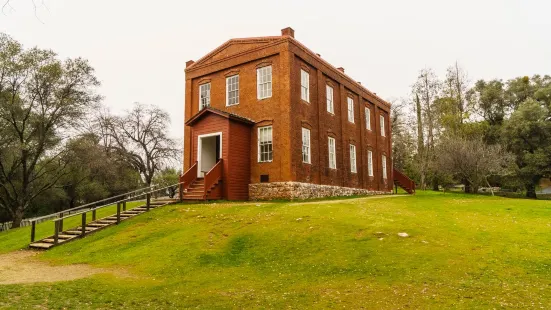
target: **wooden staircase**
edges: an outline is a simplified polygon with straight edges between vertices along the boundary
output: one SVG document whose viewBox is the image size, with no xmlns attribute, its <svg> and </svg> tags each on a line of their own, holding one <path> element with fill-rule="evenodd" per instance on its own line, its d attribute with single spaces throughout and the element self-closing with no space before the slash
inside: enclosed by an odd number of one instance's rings
<svg viewBox="0 0 551 310">
<path fill-rule="evenodd" d="M 204 178 L 197 178 L 188 186 L 187 190 L 184 191 L 182 199 L 185 200 L 203 200 L 205 199 L 204 194 L 205 193 L 204 186 L 204 182 L 205 182 Z"/>
<path fill-rule="evenodd" d="M 222 199 L 223 164 L 223 160 L 219 159 L 215 165 L 205 174 L 204 178 L 197 177 L 198 162 L 195 162 L 180 178 L 180 184 L 182 184 L 180 191 L 180 197 L 182 201 L 200 200 Z"/>
<path fill-rule="evenodd" d="M 83 225 L 59 232 L 57 236 L 57 243 L 55 239 L 55 235 L 47 237 L 38 241 L 30 243 L 29 247 L 33 249 L 47 250 L 55 246 L 61 245 L 73 240 L 78 239 L 107 227 L 115 225 L 119 222 L 129 219 L 148 211 L 147 205 L 145 204 L 138 207 L 128 210 L 120 212 L 120 216 L 116 214 L 86 223 Z M 163 200 L 154 200 L 150 202 L 149 210 L 150 209 L 161 207 L 178 201 L 174 199 L 165 199 Z"/>
<path fill-rule="evenodd" d="M 397 187 L 399 187 L 403 189 L 409 194 L 414 194 L 415 192 L 415 182 L 408 177 L 400 171 L 396 169 L 393 169 L 394 183 L 397 192 Z"/>
</svg>

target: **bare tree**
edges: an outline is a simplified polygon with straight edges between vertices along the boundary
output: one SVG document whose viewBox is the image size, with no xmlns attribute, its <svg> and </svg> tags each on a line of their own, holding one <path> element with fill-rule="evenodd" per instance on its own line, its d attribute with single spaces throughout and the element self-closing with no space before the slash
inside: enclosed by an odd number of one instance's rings
<svg viewBox="0 0 551 310">
<path fill-rule="evenodd" d="M 137 103 L 131 111 L 126 115 L 122 117 L 114 116 L 104 116 L 101 120 L 101 125 L 104 135 L 107 135 L 107 139 L 104 138 L 105 143 L 120 156 L 129 162 L 142 176 L 146 184 L 150 186 L 156 173 L 174 161 L 177 161 L 181 153 L 175 141 L 167 136 L 167 128 L 169 128 L 170 118 L 168 113 L 155 106 L 148 106 Z"/>
<path fill-rule="evenodd" d="M 477 192 L 479 187 L 485 185 L 491 187 L 488 181 L 488 177 L 497 175 L 501 176 L 507 173 L 514 159 L 512 155 L 504 150 L 500 145 L 488 145 L 480 138 L 470 140 L 468 139 L 454 137 L 456 138 L 445 138 L 439 145 L 437 149 L 437 164 L 438 168 L 445 172 L 454 176 L 460 180 L 467 180 L 473 189 L 473 193 Z"/>
</svg>

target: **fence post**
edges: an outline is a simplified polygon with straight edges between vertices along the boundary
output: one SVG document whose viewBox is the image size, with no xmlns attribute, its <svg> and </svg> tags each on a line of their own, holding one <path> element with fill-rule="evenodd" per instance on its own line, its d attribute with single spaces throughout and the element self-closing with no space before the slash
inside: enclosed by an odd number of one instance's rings
<svg viewBox="0 0 551 310">
<path fill-rule="evenodd" d="M 62 220 L 63 216 L 63 213 L 64 212 L 60 213 L 60 219 L 61 217 L 59 227 L 59 232 L 62 232 L 63 230 L 63 218 Z"/>
<path fill-rule="evenodd" d="M 119 224 L 120 222 L 121 207 L 121 203 L 119 203 L 121 202 L 117 203 L 117 218 L 116 223 Z"/>
<path fill-rule="evenodd" d="M 183 195 L 184 187 L 182 182 L 179 186 L 179 198 L 180 202 L 183 201 Z"/>
<path fill-rule="evenodd" d="M 81 237 L 84 237 L 86 232 L 86 213 L 82 213 L 82 218 L 81 233 Z"/>
<path fill-rule="evenodd" d="M 146 205 L 147 211 L 150 211 L 150 205 L 151 195 L 152 194 L 148 193 L 146 195 Z"/>
<path fill-rule="evenodd" d="M 55 221 L 54 230 L 55 230 L 54 235 L 54 244 L 58 244 L 59 228 L 59 221 Z"/>
<path fill-rule="evenodd" d="M 93 209 L 92 212 L 92 221 L 96 221 L 96 209 Z"/>
<path fill-rule="evenodd" d="M 31 242 L 34 242 L 35 240 L 36 223 L 36 222 L 37 221 L 32 221 L 31 236 Z"/>
<path fill-rule="evenodd" d="M 124 201 L 123 204 L 123 211 L 126 211 L 126 201 Z"/>
</svg>

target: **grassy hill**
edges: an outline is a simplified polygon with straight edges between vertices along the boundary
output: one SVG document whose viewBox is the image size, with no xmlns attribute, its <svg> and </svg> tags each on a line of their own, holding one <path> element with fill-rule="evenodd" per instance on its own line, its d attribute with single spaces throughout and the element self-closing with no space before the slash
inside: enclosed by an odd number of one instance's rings
<svg viewBox="0 0 551 310">
<path fill-rule="evenodd" d="M 19 285 L 0 285 L 0 308 L 29 308 L 33 307 L 93 309 L 102 308 L 311 308 L 495 308 L 510 307 L 551 308 L 551 206 L 550 202 L 425 192 L 420 192 L 415 196 L 366 198 L 304 202 L 182 204 L 157 209 L 83 239 L 43 253 L 40 258 L 54 264 L 86 263 L 95 266 L 125 269 L 132 277 L 122 277 L 106 274 L 65 282 Z M 11 249 L 24 246 L 11 241 L 8 234 L 0 234 L 0 249 L 9 244 Z M 398 237 L 399 232 L 408 232 L 409 237 Z"/>
</svg>

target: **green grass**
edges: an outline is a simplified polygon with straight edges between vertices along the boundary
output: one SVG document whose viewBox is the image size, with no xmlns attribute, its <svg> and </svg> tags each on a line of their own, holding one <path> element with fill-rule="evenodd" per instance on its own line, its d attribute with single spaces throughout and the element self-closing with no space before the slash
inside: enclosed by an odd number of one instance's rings
<svg viewBox="0 0 551 310">
<path fill-rule="evenodd" d="M 31 226 L 27 226 L 21 228 L 9 230 L 4 232 L 0 232 L 0 254 L 27 247 L 30 242 Z M 54 235 L 54 222 L 50 220 L 43 222 L 36 225 L 35 240 L 39 240 L 46 237 Z M 97 219 L 116 214 L 116 205 L 112 205 L 97 210 L 96 215 Z M 64 224 L 63 225 L 65 230 L 75 227 L 80 226 L 82 219 L 80 215 L 78 215 L 64 220 Z M 142 202 L 127 202 L 127 209 L 130 209 L 144 203 Z M 90 211 L 87 215 L 87 222 L 91 222 L 93 218 Z"/>
<path fill-rule="evenodd" d="M 124 222 L 119 226 L 103 230 L 84 239 L 42 253 L 40 259 L 56 264 L 88 263 L 95 266 L 122 268 L 136 276 L 132 278 L 119 278 L 109 275 L 97 275 L 86 279 L 55 283 L 0 286 L 0 308 L 27 308 L 38 307 L 54 309 L 139 308 L 223 308 L 373 308 L 377 309 L 422 308 L 551 308 L 551 203 L 544 201 L 418 191 L 416 196 L 319 201 L 315 202 L 227 203 L 167 206 Z M 10 235 L 0 235 L 0 249 L 5 245 Z M 410 238 L 397 237 L 398 232 L 408 232 Z"/>
</svg>

